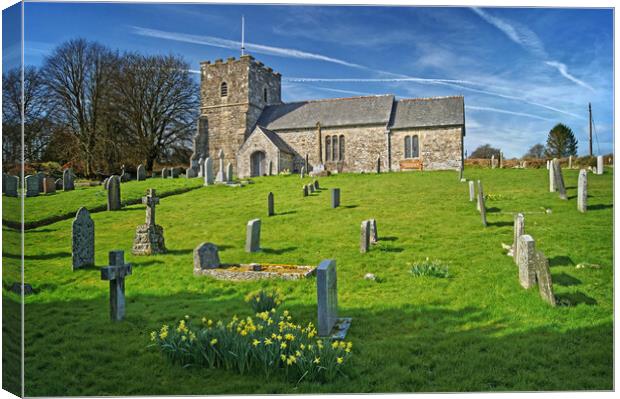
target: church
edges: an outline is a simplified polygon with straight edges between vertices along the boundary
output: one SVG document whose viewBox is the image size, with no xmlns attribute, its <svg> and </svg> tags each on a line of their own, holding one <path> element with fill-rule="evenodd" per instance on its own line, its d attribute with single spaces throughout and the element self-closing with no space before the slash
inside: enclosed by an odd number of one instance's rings
<svg viewBox="0 0 620 399">
<path fill-rule="evenodd" d="M 460 96 L 405 99 L 396 99 L 393 94 L 304 101 L 288 103 L 281 102 L 281 75 L 249 55 L 243 55 L 239 58 L 201 62 L 200 109 L 197 132 L 194 137 L 191 164 L 192 174 L 198 174 L 200 162 L 212 157 L 215 173 L 219 172 L 219 153 L 223 150 L 225 165 L 231 164 L 235 175 L 241 178 L 277 174 L 284 171 L 299 172 L 304 167 L 306 171 L 329 171 L 333 173 L 420 170 L 458 170 L 463 162 L 463 140 L 465 132 L 464 98 Z"/>
</svg>

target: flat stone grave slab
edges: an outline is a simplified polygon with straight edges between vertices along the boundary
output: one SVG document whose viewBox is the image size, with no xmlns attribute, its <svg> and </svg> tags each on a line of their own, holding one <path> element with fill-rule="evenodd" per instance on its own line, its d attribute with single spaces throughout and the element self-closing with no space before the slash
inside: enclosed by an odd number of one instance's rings
<svg viewBox="0 0 620 399">
<path fill-rule="evenodd" d="M 298 265 L 255 263 L 249 264 L 222 264 L 216 268 L 199 270 L 194 268 L 194 274 L 199 275 L 210 276 L 218 280 L 241 281 L 271 279 L 294 280 L 302 279 L 310 277 L 315 273 L 316 267 L 311 266 Z"/>
</svg>

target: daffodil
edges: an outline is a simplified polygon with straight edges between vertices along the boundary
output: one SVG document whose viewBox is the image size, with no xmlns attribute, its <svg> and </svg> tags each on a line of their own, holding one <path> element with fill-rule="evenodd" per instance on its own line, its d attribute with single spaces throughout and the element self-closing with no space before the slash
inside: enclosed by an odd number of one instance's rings
<svg viewBox="0 0 620 399">
<path fill-rule="evenodd" d="M 313 363 L 318 364 L 320 363 L 320 357 L 316 357 L 313 362 Z"/>
<path fill-rule="evenodd" d="M 337 357 L 337 358 L 336 360 L 338 364 L 342 364 L 343 362 L 343 358 L 341 357 Z"/>
<path fill-rule="evenodd" d="M 150 335 L 150 337 L 151 341 L 155 341 L 157 335 L 156 331 L 152 331 Z"/>
<path fill-rule="evenodd" d="M 338 348 L 339 344 L 339 342 L 338 341 L 334 341 L 331 346 L 334 349 Z"/>
<path fill-rule="evenodd" d="M 293 341 L 295 338 L 293 334 L 288 333 L 288 334 L 285 335 L 285 339 L 289 341 Z"/>
<path fill-rule="evenodd" d="M 300 344 L 300 349 L 303 350 L 305 349 L 305 345 L 304 344 Z"/>
<path fill-rule="evenodd" d="M 258 339 L 254 339 L 252 344 L 256 347 L 257 346 L 261 343 L 260 342 Z"/>
<path fill-rule="evenodd" d="M 285 342 L 282 342 L 280 346 L 281 349 L 286 349 L 287 345 Z"/>
<path fill-rule="evenodd" d="M 210 346 L 211 344 L 212 346 L 217 344 L 218 342 L 217 338 L 213 338 L 210 342 Z"/>
<path fill-rule="evenodd" d="M 187 339 L 188 338 L 184 335 L 182 335 L 181 338 L 182 341 L 186 341 Z"/>
<path fill-rule="evenodd" d="M 271 345 L 274 342 L 271 339 L 267 338 L 266 338 L 264 342 L 265 346 Z"/>
<path fill-rule="evenodd" d="M 280 357 L 282 361 L 285 361 L 286 359 L 286 357 L 283 353 Z"/>
</svg>

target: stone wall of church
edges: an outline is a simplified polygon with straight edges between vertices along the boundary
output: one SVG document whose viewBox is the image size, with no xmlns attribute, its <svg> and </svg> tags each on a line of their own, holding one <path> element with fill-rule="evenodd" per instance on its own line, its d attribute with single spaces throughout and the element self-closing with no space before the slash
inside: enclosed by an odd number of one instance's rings
<svg viewBox="0 0 620 399">
<path fill-rule="evenodd" d="M 462 132 L 462 127 L 440 127 L 434 128 L 422 128 L 408 129 L 392 131 L 391 136 L 392 170 L 396 171 L 400 171 L 400 161 L 405 159 L 405 136 L 412 136 L 417 135 L 419 142 L 419 158 L 423 163 L 424 170 L 432 170 L 459 169 L 461 164 L 463 151 Z"/>
</svg>

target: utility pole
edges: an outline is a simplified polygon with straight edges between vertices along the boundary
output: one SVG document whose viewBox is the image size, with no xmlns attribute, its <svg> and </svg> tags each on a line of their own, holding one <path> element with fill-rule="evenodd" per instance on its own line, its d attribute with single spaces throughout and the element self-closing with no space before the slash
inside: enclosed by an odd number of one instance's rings
<svg viewBox="0 0 620 399">
<path fill-rule="evenodd" d="M 591 103 L 589 103 L 589 154 L 591 158 L 593 156 L 592 145 L 592 114 Z"/>
</svg>

